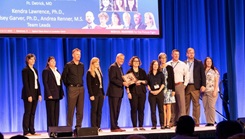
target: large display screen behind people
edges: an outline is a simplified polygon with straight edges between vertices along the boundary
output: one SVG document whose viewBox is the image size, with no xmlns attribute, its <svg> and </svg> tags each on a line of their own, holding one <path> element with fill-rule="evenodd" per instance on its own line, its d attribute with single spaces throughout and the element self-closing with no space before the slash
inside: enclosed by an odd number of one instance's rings
<svg viewBox="0 0 245 139">
<path fill-rule="evenodd" d="M 0 0 L 0 36 L 67 36 L 65 37 L 74 36 L 111 36 L 109 37 L 131 36 L 138 37 L 136 36 L 157 37 L 161 36 L 161 31 L 160 6 L 159 0 Z"/>
</svg>

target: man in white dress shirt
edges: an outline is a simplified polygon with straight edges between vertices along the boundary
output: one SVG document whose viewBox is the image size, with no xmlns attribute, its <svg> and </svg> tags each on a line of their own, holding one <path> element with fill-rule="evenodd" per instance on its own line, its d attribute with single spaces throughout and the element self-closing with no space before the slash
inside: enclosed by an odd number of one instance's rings
<svg viewBox="0 0 245 139">
<path fill-rule="evenodd" d="M 175 49 L 173 50 L 172 51 L 172 60 L 170 60 L 167 64 L 172 66 L 174 71 L 175 85 L 175 93 L 176 103 L 171 106 L 173 106 L 172 109 L 171 123 L 172 125 L 176 125 L 176 123 L 178 120 L 178 118 L 184 115 L 186 115 L 185 100 L 185 88 L 188 84 L 189 80 L 189 76 L 188 67 L 185 63 L 179 60 L 179 56 L 180 56 L 179 50 Z"/>
</svg>

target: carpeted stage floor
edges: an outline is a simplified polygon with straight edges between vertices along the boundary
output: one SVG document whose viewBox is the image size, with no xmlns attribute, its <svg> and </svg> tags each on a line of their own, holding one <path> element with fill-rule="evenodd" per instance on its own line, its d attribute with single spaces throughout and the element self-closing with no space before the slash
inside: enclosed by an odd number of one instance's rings
<svg viewBox="0 0 245 139">
<path fill-rule="evenodd" d="M 162 130 L 159 126 L 158 129 L 154 130 L 151 130 L 151 127 L 145 127 L 146 130 L 144 131 L 133 131 L 133 129 L 131 128 L 122 128 L 126 130 L 126 132 L 110 132 L 110 130 L 108 129 L 102 129 L 103 131 L 98 133 L 98 135 L 96 136 L 88 136 L 70 137 L 64 137 L 67 138 L 86 138 L 107 139 L 124 139 L 133 134 L 137 134 L 145 136 L 148 139 L 169 139 L 173 137 L 175 132 L 175 127 L 174 127 L 170 129 L 166 129 Z M 215 126 L 213 127 L 206 127 L 203 125 L 199 126 L 201 127 L 195 127 L 195 135 L 196 135 L 201 139 L 211 139 L 215 138 Z M 36 132 L 41 134 L 41 136 L 28 136 L 28 138 L 38 138 L 40 139 L 45 138 L 49 138 L 49 136 L 47 132 Z M 16 133 L 2 133 L 4 134 L 4 138 L 7 139 L 13 136 L 17 135 L 21 135 L 23 133 L 18 133 L 14 132 Z"/>
</svg>

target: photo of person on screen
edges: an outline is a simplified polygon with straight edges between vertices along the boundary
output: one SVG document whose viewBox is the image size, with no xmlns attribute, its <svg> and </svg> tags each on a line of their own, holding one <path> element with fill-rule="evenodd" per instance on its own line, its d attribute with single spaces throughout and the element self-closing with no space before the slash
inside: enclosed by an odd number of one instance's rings
<svg viewBox="0 0 245 139">
<path fill-rule="evenodd" d="M 124 0 L 114 0 L 114 11 L 125 11 L 125 9 Z"/>
<path fill-rule="evenodd" d="M 134 21 L 135 25 L 132 27 L 137 30 L 140 29 L 145 29 L 146 27 L 147 26 L 143 23 L 142 22 L 142 17 L 140 13 L 138 12 L 134 14 Z"/>
<path fill-rule="evenodd" d="M 123 15 L 123 23 L 124 21 L 123 29 L 133 29 L 133 26 L 131 22 L 131 17 L 129 13 L 128 12 L 124 12 Z"/>
<path fill-rule="evenodd" d="M 112 11 L 113 8 L 112 7 L 111 0 L 100 0 L 100 10 L 103 11 Z"/>
<path fill-rule="evenodd" d="M 123 25 L 121 25 L 121 20 L 119 14 L 114 12 L 113 14 L 112 12 L 111 19 L 111 23 L 108 28 L 109 29 L 123 29 Z"/>
<path fill-rule="evenodd" d="M 157 28 L 155 22 L 154 15 L 150 12 L 146 12 L 144 15 L 144 16 L 146 27 L 145 29 L 148 30 L 156 30 Z"/>
<path fill-rule="evenodd" d="M 93 29 L 97 26 L 94 22 L 94 15 L 91 11 L 87 11 L 85 15 L 85 20 L 86 18 L 87 25 L 82 28 L 83 29 Z"/>
<path fill-rule="evenodd" d="M 104 29 L 108 28 L 108 25 L 106 23 L 108 22 L 109 18 L 108 14 L 106 12 L 102 12 L 98 14 L 99 22 L 100 20 L 100 25 L 98 25 L 94 28 L 97 29 Z"/>
<path fill-rule="evenodd" d="M 126 4 L 127 8 L 126 6 L 126 11 L 137 11 L 137 5 L 136 0 L 126 0 Z"/>
</svg>

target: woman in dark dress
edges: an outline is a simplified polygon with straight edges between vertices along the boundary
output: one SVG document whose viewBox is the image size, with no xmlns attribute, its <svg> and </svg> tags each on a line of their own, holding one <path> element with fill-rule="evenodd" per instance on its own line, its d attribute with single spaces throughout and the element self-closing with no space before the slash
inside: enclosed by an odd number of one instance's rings
<svg viewBox="0 0 245 139">
<path fill-rule="evenodd" d="M 164 53 L 160 53 L 158 57 L 158 58 L 160 65 L 161 70 L 164 75 L 165 79 L 164 97 L 164 103 L 163 107 L 164 115 L 164 127 L 169 129 L 170 128 L 171 110 L 171 104 L 174 103 L 175 103 L 175 85 L 174 74 L 173 67 L 169 65 L 166 64 L 167 59 L 167 55 Z"/>
</svg>

